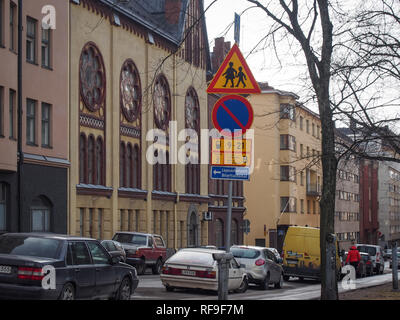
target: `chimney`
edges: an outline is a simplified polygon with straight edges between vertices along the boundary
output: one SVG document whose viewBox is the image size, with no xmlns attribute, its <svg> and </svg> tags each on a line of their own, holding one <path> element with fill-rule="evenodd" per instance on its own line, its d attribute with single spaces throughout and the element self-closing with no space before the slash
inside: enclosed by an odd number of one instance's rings
<svg viewBox="0 0 400 320">
<path fill-rule="evenodd" d="M 165 15 L 166 21 L 170 24 L 175 25 L 179 23 L 179 19 L 182 5 L 182 0 L 165 0 Z"/>
<path fill-rule="evenodd" d="M 224 37 L 219 37 L 221 38 L 215 38 L 215 43 L 212 54 L 212 62 L 213 72 L 216 73 L 218 69 L 224 60 L 226 56 L 231 48 L 231 44 L 230 42 L 226 42 L 224 41 Z"/>
</svg>

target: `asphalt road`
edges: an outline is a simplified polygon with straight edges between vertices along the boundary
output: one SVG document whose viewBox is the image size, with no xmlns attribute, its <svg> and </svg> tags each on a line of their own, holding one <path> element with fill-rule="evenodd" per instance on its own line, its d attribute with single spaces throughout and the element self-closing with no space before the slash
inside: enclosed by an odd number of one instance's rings
<svg viewBox="0 0 400 320">
<path fill-rule="evenodd" d="M 284 282 L 283 288 L 277 290 L 271 285 L 270 289 L 265 291 L 254 285 L 249 284 L 249 289 L 244 293 L 240 294 L 236 293 L 229 294 L 228 299 L 231 300 L 300 300 L 319 299 L 321 286 L 319 282 L 313 280 L 305 279 L 301 281 L 297 278 L 292 278 L 288 281 Z M 167 292 L 162 284 L 158 275 L 153 275 L 148 271 L 145 275 L 139 276 L 139 285 L 131 300 L 218 300 L 217 293 L 207 291 L 183 289 L 172 292 Z M 357 279 L 355 283 L 355 288 L 358 289 L 365 287 L 387 283 L 392 281 L 392 275 L 387 263 L 385 267 L 385 273 L 381 275 Z M 345 287 L 339 281 L 339 292 L 345 291 Z"/>
</svg>

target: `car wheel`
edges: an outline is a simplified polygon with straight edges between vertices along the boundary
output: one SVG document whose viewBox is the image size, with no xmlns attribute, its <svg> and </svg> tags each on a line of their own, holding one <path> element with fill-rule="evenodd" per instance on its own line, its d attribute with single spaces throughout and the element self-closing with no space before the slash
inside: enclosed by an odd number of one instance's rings
<svg viewBox="0 0 400 320">
<path fill-rule="evenodd" d="M 263 290 L 269 290 L 270 274 L 268 273 L 266 277 L 265 277 L 260 285 L 260 288 Z"/>
<path fill-rule="evenodd" d="M 274 287 L 277 289 L 281 289 L 283 286 L 283 276 L 281 273 L 279 280 L 279 282 L 277 283 L 275 283 Z"/>
<path fill-rule="evenodd" d="M 59 299 L 60 300 L 75 300 L 75 289 L 72 283 L 69 283 L 65 284 L 60 294 Z"/>
<path fill-rule="evenodd" d="M 152 272 L 155 276 L 156 275 L 160 274 L 162 265 L 162 260 L 160 259 L 158 259 L 156 263 L 152 268 Z"/>
<path fill-rule="evenodd" d="M 165 287 L 167 292 L 172 292 L 176 289 L 173 287 L 168 285 L 166 286 Z"/>
<path fill-rule="evenodd" d="M 143 275 L 145 273 L 146 267 L 145 261 L 146 260 L 142 259 L 142 263 L 141 263 L 136 266 L 138 276 L 139 275 Z"/>
<path fill-rule="evenodd" d="M 127 277 L 125 277 L 122 281 L 120 286 L 118 290 L 117 296 L 117 300 L 130 300 L 130 299 L 132 292 L 132 285 L 130 279 Z"/>
<path fill-rule="evenodd" d="M 245 293 L 247 291 L 248 287 L 248 282 L 247 277 L 244 277 L 242 282 L 239 288 L 234 291 L 237 293 Z"/>
<path fill-rule="evenodd" d="M 284 274 L 283 279 L 285 281 L 289 281 L 290 280 L 290 276 L 285 276 Z"/>
</svg>

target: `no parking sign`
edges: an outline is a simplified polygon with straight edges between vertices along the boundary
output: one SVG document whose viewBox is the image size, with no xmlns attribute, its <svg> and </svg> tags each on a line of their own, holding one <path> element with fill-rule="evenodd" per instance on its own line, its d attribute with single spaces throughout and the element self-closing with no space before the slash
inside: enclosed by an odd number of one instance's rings
<svg viewBox="0 0 400 320">
<path fill-rule="evenodd" d="M 223 135 L 227 137 L 238 137 L 243 136 L 248 129 L 252 126 L 254 115 L 252 107 L 248 100 L 241 96 L 237 95 L 228 95 L 218 100 L 214 106 L 212 113 L 212 119 L 214 127 Z"/>
</svg>

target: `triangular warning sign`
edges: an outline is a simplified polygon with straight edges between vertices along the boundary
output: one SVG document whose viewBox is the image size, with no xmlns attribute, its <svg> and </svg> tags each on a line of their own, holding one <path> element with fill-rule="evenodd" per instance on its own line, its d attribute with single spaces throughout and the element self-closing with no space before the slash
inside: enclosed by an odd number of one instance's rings
<svg viewBox="0 0 400 320">
<path fill-rule="evenodd" d="M 207 93 L 243 94 L 262 93 L 257 83 L 236 43 L 234 44 L 221 65 L 207 89 Z"/>
</svg>

